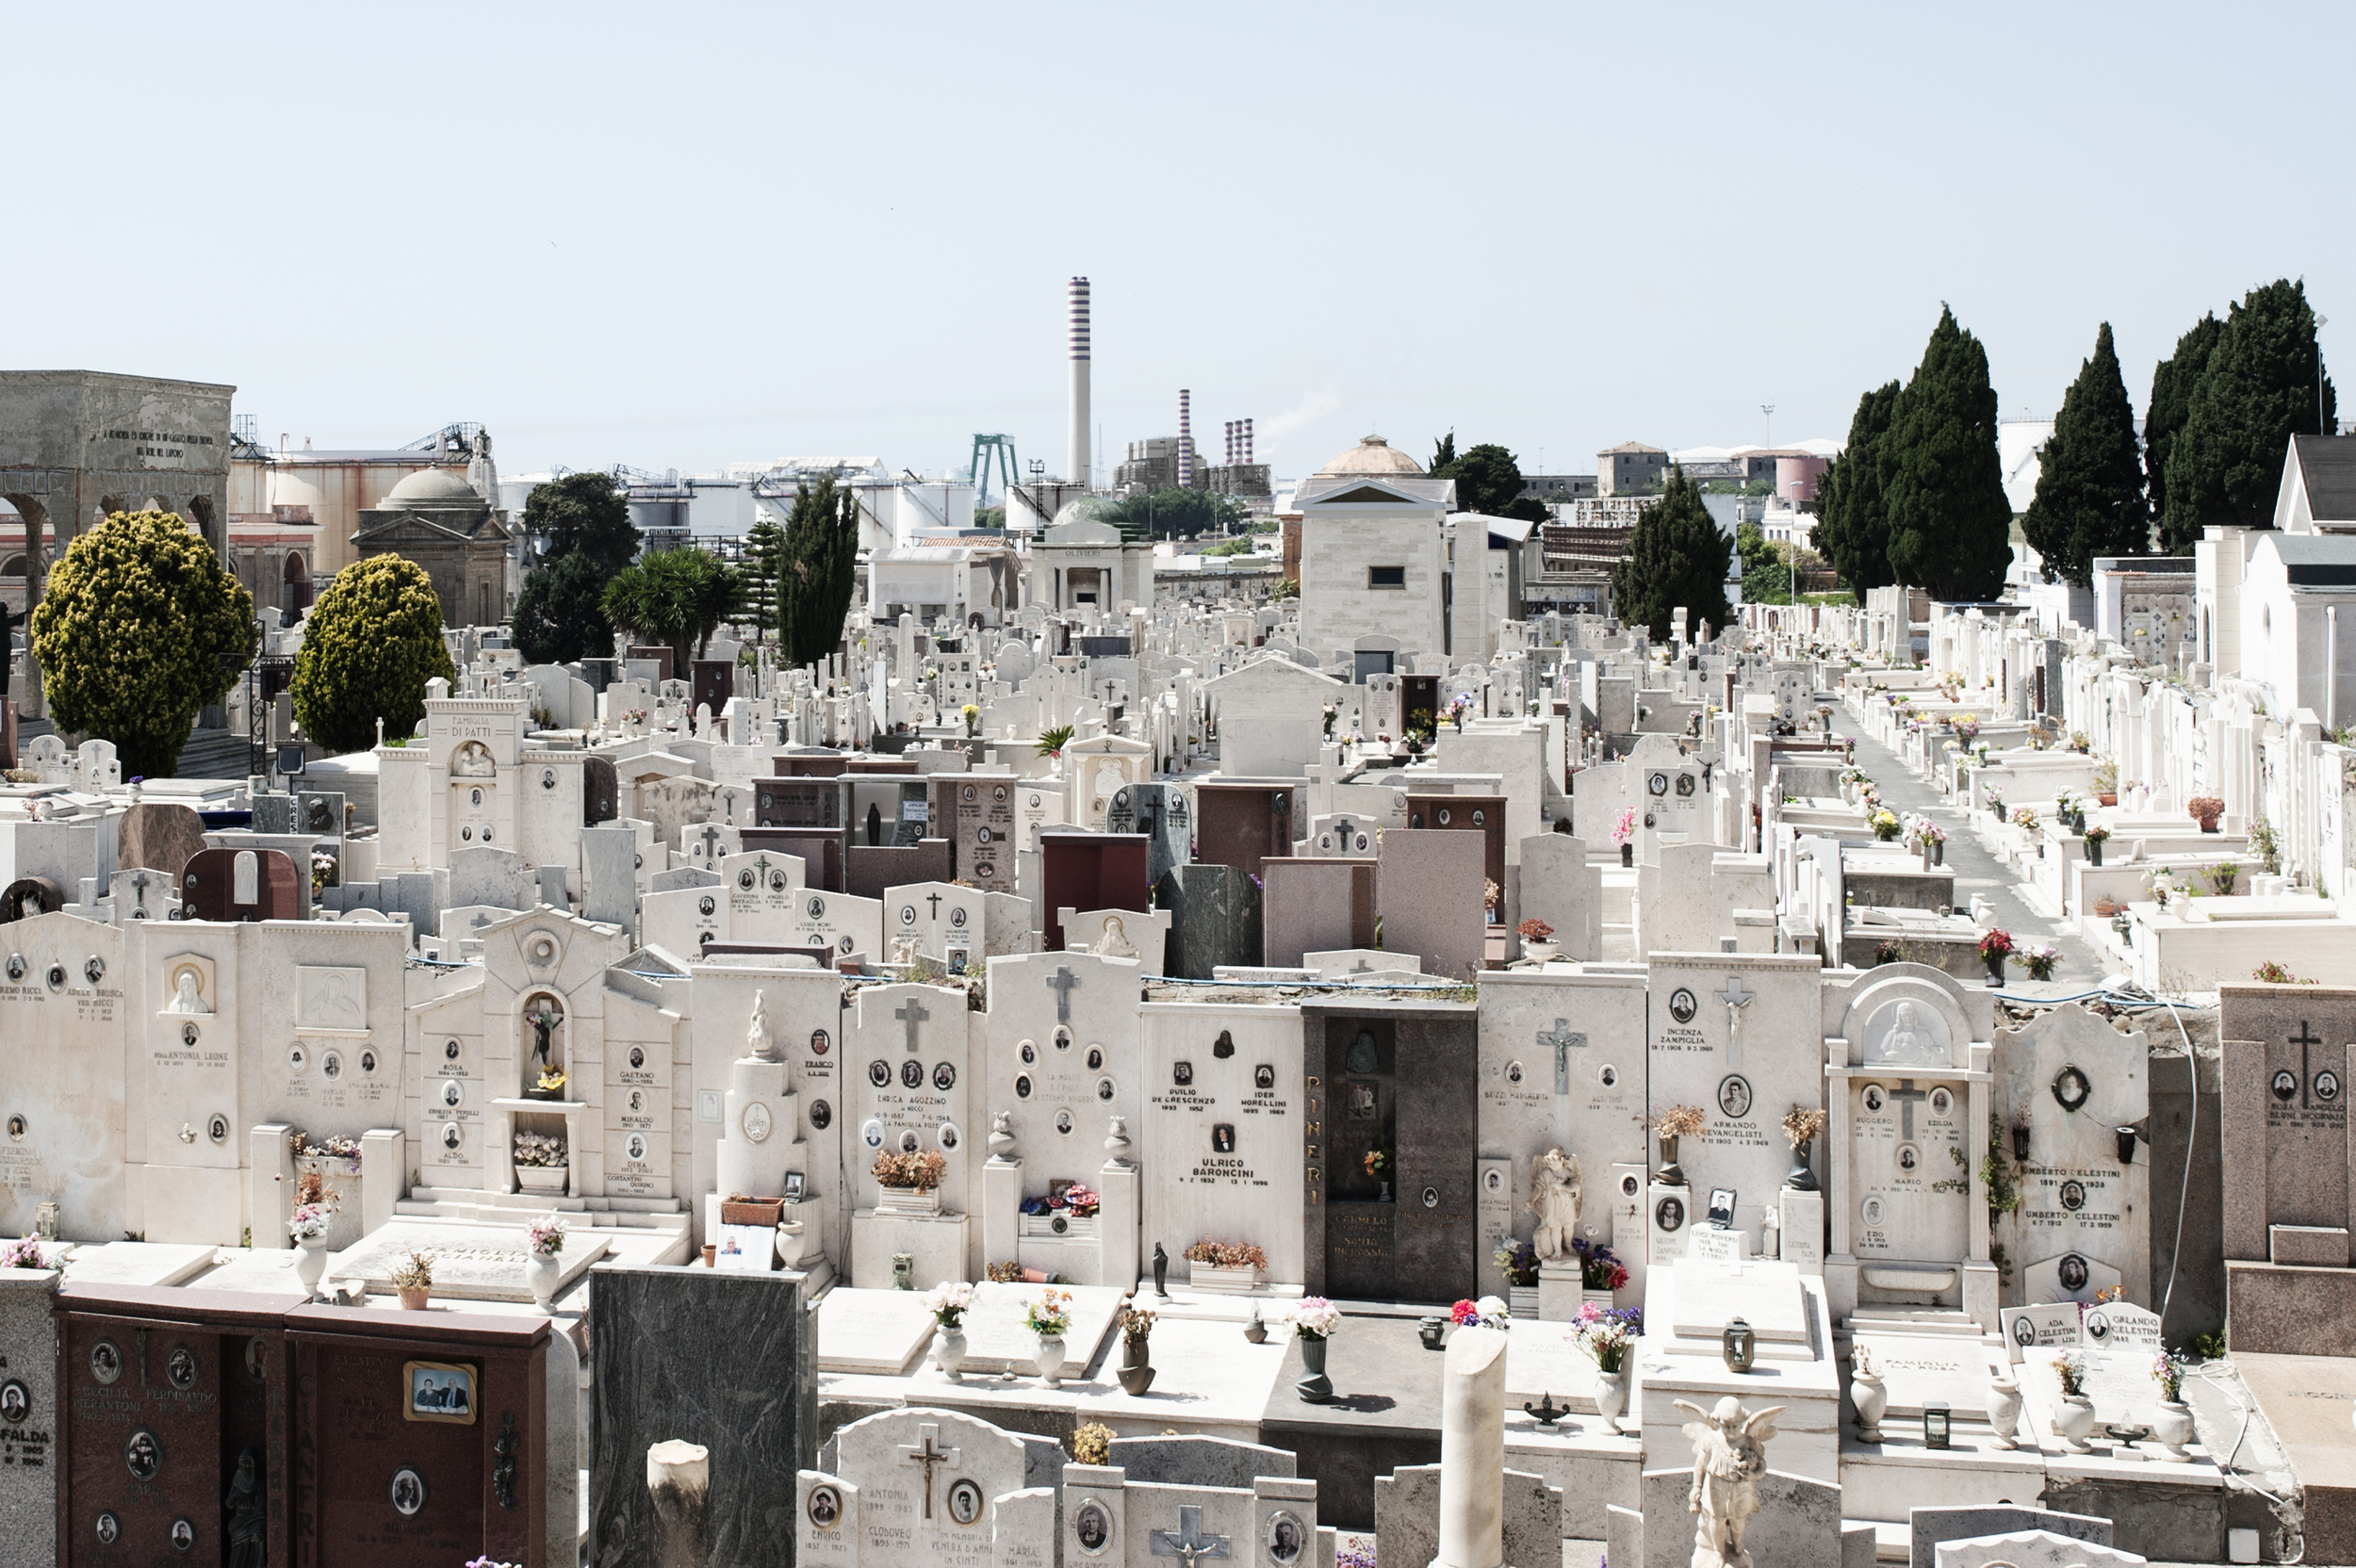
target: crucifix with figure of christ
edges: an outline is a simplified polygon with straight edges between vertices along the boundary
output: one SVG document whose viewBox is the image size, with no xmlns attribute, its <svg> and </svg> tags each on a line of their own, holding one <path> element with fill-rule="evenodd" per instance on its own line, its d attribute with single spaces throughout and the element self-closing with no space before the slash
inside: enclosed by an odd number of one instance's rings
<svg viewBox="0 0 2356 1568">
<path fill-rule="evenodd" d="M 1729 975 L 1726 988 L 1718 997 L 1728 1008 L 1730 1033 L 1727 1064 L 1729 1070 L 1740 1070 L 1742 1065 L 1740 1039 L 1740 1021 L 1742 1011 L 1756 998 L 1756 991 L 1745 992 L 1739 975 Z"/>
<path fill-rule="evenodd" d="M 906 1027 L 906 1043 L 908 1053 L 918 1052 L 918 1025 L 929 1018 L 929 1012 L 923 1006 L 919 998 L 910 995 L 892 1015 L 895 1019 L 903 1021 Z"/>
<path fill-rule="evenodd" d="M 936 891 L 927 896 L 932 920 L 939 922 L 939 906 L 942 900 L 943 895 Z"/>
<path fill-rule="evenodd" d="M 1535 1037 L 1538 1044 L 1553 1048 L 1555 1054 L 1555 1094 L 1567 1095 L 1570 1091 L 1568 1069 L 1568 1054 L 1571 1049 L 1585 1047 L 1588 1042 L 1585 1033 L 1569 1031 L 1566 1018 L 1557 1018 L 1551 1033 L 1542 1033 Z"/>
<path fill-rule="evenodd" d="M 936 1446 L 941 1429 L 937 1424 L 926 1423 L 919 1427 L 921 1445 L 902 1446 L 898 1450 L 903 1464 L 914 1464 L 921 1467 L 923 1476 L 923 1518 L 933 1518 L 932 1484 L 935 1469 L 944 1466 L 953 1470 L 958 1468 L 961 1450 L 956 1447 L 942 1448 Z"/>
<path fill-rule="evenodd" d="M 1151 1533 L 1150 1545 L 1153 1556 L 1178 1558 L 1183 1568 L 1195 1568 L 1202 1560 L 1223 1560 L 1230 1557 L 1230 1539 L 1225 1536 L 1207 1534 L 1202 1527 L 1202 1507 L 1184 1506 L 1179 1509 L 1179 1527 L 1176 1531 L 1155 1530 Z"/>
</svg>

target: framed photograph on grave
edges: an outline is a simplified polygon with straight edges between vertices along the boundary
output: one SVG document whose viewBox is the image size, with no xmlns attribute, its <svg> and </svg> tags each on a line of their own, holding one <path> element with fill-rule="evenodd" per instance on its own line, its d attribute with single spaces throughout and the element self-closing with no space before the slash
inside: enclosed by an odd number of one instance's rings
<svg viewBox="0 0 2356 1568">
<path fill-rule="evenodd" d="M 719 1270 L 764 1272 L 773 1270 L 776 1236 L 775 1229 L 764 1226 L 723 1223 L 718 1229 L 719 1238 L 714 1252 L 712 1267 Z"/>
<path fill-rule="evenodd" d="M 1724 1231 L 1732 1227 L 1736 1204 L 1736 1193 L 1735 1189 L 1712 1188 L 1710 1195 L 1707 1217 L 1710 1227 Z"/>
<path fill-rule="evenodd" d="M 805 1172 L 798 1170 L 790 1170 L 785 1173 L 783 1198 L 791 1203 L 802 1200 L 805 1191 Z"/>
<path fill-rule="evenodd" d="M 406 1395 L 402 1409 L 405 1421 L 470 1425 L 476 1424 L 476 1369 L 471 1365 L 411 1360 L 401 1364 Z"/>
<path fill-rule="evenodd" d="M 1351 1081 L 1345 1085 L 1345 1101 L 1348 1118 L 1354 1120 L 1372 1120 L 1379 1119 L 1379 1100 L 1378 1086 L 1372 1082 Z"/>
</svg>

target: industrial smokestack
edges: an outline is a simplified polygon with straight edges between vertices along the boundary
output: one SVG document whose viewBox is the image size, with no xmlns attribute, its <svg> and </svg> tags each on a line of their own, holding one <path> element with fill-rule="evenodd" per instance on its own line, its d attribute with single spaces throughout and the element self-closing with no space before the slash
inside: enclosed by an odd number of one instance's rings
<svg viewBox="0 0 2356 1568">
<path fill-rule="evenodd" d="M 1254 463 L 1253 449 L 1253 420 L 1249 416 L 1240 421 L 1241 455 L 1241 462 L 1246 465 Z"/>
<path fill-rule="evenodd" d="M 1190 390 L 1182 388 L 1179 394 L 1179 425 L 1177 465 L 1177 485 L 1182 488 L 1191 488 L 1193 478 L 1193 449 L 1190 433 Z"/>
<path fill-rule="evenodd" d="M 1085 486 L 1090 483 L 1090 352 L 1089 284 L 1086 277 L 1072 277 L 1069 286 L 1070 416 L 1067 481 Z"/>
</svg>

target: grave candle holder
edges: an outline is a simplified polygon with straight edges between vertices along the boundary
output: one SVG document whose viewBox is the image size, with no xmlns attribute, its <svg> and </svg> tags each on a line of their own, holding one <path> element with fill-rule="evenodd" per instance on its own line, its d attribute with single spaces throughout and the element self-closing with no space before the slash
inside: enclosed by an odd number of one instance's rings
<svg viewBox="0 0 2356 1568">
<path fill-rule="evenodd" d="M 1941 1403 L 1925 1403 L 1923 1411 L 1923 1432 L 1925 1448 L 1947 1449 L 1951 1445 L 1952 1418 L 1951 1406 Z"/>
<path fill-rule="evenodd" d="M 1737 1316 L 1728 1323 L 1722 1332 L 1722 1356 L 1729 1371 L 1738 1374 L 1747 1373 L 1753 1365 L 1756 1347 L 1755 1332 L 1743 1318 Z"/>
<path fill-rule="evenodd" d="M 2031 1129 L 2025 1121 L 2014 1125 L 2010 1131 L 2014 1156 L 2017 1161 L 2026 1161 L 2030 1155 Z"/>
<path fill-rule="evenodd" d="M 2133 1165 L 2138 1135 L 2137 1130 L 2132 1126 L 2120 1126 L 2116 1129 L 2116 1145 L 2118 1161 L 2123 1166 Z"/>
<path fill-rule="evenodd" d="M 1429 1350 L 1439 1350 L 1443 1348 L 1446 1320 L 1437 1315 L 1421 1317 L 1418 1327 L 1418 1334 L 1423 1347 Z"/>
</svg>

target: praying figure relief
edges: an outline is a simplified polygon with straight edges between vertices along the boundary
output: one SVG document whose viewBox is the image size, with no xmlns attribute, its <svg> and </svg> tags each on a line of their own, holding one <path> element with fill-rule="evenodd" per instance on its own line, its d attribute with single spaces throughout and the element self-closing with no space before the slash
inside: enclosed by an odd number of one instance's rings
<svg viewBox="0 0 2356 1568">
<path fill-rule="evenodd" d="M 1527 1207 L 1537 1217 L 1533 1244 L 1537 1256 L 1544 1262 L 1566 1262 L 1575 1256 L 1573 1246 L 1583 1204 L 1583 1180 L 1577 1159 L 1557 1147 L 1531 1160 L 1531 1195 Z"/>
<path fill-rule="evenodd" d="M 1677 1407 L 1697 1418 L 1685 1424 L 1682 1433 L 1694 1444 L 1689 1511 L 1698 1516 L 1691 1568 L 1746 1568 L 1751 1560 L 1742 1545 L 1746 1518 L 1759 1511 L 1757 1483 L 1765 1471 L 1764 1444 L 1776 1433 L 1775 1419 L 1785 1407 L 1772 1407 L 1747 1413 L 1738 1399 L 1728 1395 L 1710 1413 L 1684 1399 L 1675 1400 Z"/>
</svg>

